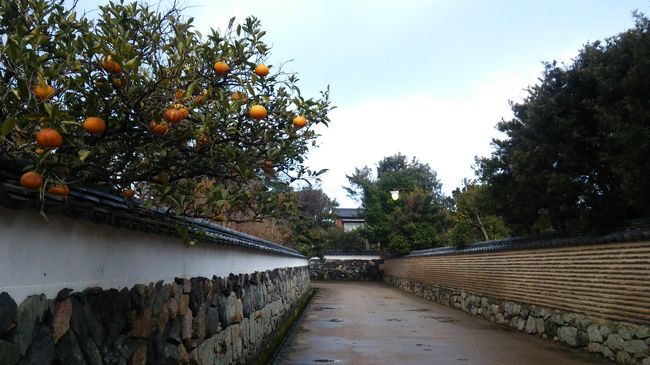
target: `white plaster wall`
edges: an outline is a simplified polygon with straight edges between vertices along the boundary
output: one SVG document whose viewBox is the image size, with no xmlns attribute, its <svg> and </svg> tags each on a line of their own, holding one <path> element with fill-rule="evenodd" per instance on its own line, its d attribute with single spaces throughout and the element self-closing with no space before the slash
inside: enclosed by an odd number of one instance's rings
<svg viewBox="0 0 650 365">
<path fill-rule="evenodd" d="M 287 267 L 307 266 L 307 260 L 225 245 L 201 244 L 189 248 L 178 238 L 152 234 L 104 225 L 53 214 L 47 215 L 47 221 L 37 212 L 29 210 L 11 210 L 0 206 L 0 292 L 5 291 L 19 304 L 26 296 L 44 293 L 49 298 L 53 298 L 62 288 L 70 288 L 79 291 L 89 287 L 116 288 L 131 287 L 135 284 L 147 284 L 161 280 L 170 283 L 175 277 L 222 276 Z"/>
<path fill-rule="evenodd" d="M 382 258 L 378 255 L 324 255 L 324 259 L 327 261 L 346 260 L 376 260 Z"/>
</svg>

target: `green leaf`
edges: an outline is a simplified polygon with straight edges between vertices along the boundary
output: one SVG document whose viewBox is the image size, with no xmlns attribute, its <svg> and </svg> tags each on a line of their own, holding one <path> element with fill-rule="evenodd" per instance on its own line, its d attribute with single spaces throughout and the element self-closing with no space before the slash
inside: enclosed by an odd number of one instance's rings
<svg viewBox="0 0 650 365">
<path fill-rule="evenodd" d="M 197 80 L 190 84 L 187 89 L 185 95 L 189 97 L 190 97 L 193 95 L 193 91 L 196 87 L 199 81 Z"/>
<path fill-rule="evenodd" d="M 7 118 L 2 124 L 0 127 L 0 133 L 5 136 L 9 134 L 9 133 L 13 128 L 15 126 L 16 120 L 14 117 L 7 117 Z"/>
<path fill-rule="evenodd" d="M 234 22 L 236 18 L 234 17 L 233 17 L 229 20 L 228 27 L 229 28 L 231 28 L 234 23 Z"/>
<path fill-rule="evenodd" d="M 79 150 L 78 152 L 79 158 L 82 162 L 83 161 L 91 154 L 91 151 L 89 150 L 87 150 L 83 149 L 85 150 Z"/>
<path fill-rule="evenodd" d="M 133 58 L 126 62 L 125 67 L 130 68 L 136 68 L 137 62 L 138 62 L 138 58 L 137 56 Z"/>
<path fill-rule="evenodd" d="M 44 106 L 45 109 L 48 115 L 48 116 L 52 117 L 53 109 L 51 104 L 49 103 L 45 103 Z"/>
</svg>

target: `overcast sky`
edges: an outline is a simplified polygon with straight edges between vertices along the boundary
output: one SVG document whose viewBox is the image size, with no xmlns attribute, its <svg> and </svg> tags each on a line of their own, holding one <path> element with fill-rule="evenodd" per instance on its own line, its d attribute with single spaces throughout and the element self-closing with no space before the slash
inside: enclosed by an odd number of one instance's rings
<svg viewBox="0 0 650 365">
<path fill-rule="evenodd" d="M 473 177 L 472 164 L 476 155 L 489 156 L 491 138 L 497 136 L 494 126 L 502 118 L 511 118 L 508 101 L 522 99 L 525 87 L 536 82 L 542 70 L 541 61 L 570 61 L 585 43 L 612 36 L 633 26 L 632 10 L 637 9 L 649 14 L 649 0 L 550 0 L 542 1 L 422 0 L 389 1 L 373 0 L 263 0 L 183 0 L 188 16 L 194 16 L 197 28 L 204 33 L 210 28 L 224 28 L 232 15 L 241 20 L 250 15 L 258 17 L 267 33 L 266 42 L 272 46 L 270 65 L 292 60 L 283 70 L 298 72 L 303 95 L 315 96 L 329 85 L 333 104 L 338 107 L 330 113 L 331 127 L 321 129 L 320 147 L 311 152 L 307 163 L 315 169 L 330 168 L 322 179 L 322 189 L 345 208 L 359 205 L 346 197 L 342 186 L 347 184 L 346 174 L 352 173 L 355 167 L 373 166 L 382 158 L 399 152 L 427 163 L 436 171 L 446 193 L 450 193 L 466 177 Z M 80 0 L 79 7 L 90 10 L 105 1 Z"/>
</svg>

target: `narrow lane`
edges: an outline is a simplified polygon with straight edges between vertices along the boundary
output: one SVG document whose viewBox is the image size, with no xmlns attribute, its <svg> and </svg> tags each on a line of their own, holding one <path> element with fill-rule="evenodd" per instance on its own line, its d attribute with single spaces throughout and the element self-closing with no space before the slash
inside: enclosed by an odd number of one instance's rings
<svg viewBox="0 0 650 365">
<path fill-rule="evenodd" d="M 608 363 L 588 354 L 564 347 L 550 341 L 516 332 L 510 332 L 484 320 L 454 309 L 433 303 L 391 287 L 378 283 L 327 283 L 317 282 L 312 284 L 318 291 L 293 333 L 279 353 L 274 365 L 314 364 L 325 363 L 364 365 L 390 364 L 483 365 L 525 364 L 530 365 L 567 364 L 583 365 Z"/>
</svg>

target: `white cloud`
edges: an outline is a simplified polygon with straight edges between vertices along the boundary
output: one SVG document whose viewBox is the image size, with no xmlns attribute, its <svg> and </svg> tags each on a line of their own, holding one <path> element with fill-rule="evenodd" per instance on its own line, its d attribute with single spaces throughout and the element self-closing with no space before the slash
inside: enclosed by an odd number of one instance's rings
<svg viewBox="0 0 650 365">
<path fill-rule="evenodd" d="M 429 163 L 443 183 L 443 190 L 448 194 L 467 177 L 473 177 L 471 166 L 476 155 L 487 156 L 491 151 L 490 142 L 498 133 L 493 126 L 502 118 L 512 117 L 508 100 L 518 101 L 525 95 L 524 88 L 536 78 L 524 78 L 511 75 L 505 75 L 484 82 L 465 98 L 436 98 L 426 95 L 416 95 L 395 100 L 370 100 L 358 105 L 336 109 L 329 114 L 332 121 L 330 128 L 321 130 L 320 148 L 313 150 L 308 161 L 313 168 L 330 168 L 329 172 L 323 176 L 322 187 L 327 194 L 337 199 L 341 206 L 353 206 L 357 204 L 346 197 L 342 186 L 347 185 L 346 174 L 352 173 L 355 167 L 374 166 L 381 158 L 400 152 L 410 157 L 414 156 L 423 162 Z"/>
</svg>

